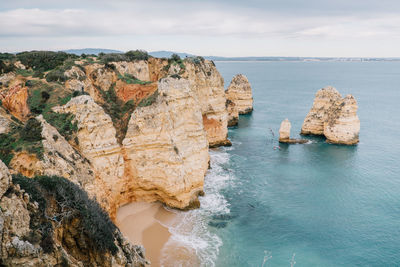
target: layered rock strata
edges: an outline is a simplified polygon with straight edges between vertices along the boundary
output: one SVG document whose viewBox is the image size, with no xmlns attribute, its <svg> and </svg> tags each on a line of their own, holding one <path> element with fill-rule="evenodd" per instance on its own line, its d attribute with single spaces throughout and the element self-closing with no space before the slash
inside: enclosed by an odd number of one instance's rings
<svg viewBox="0 0 400 267">
<path fill-rule="evenodd" d="M 236 105 L 239 114 L 244 114 L 251 113 L 253 109 L 253 102 L 252 91 L 251 86 L 246 76 L 241 74 L 237 74 L 232 80 L 226 92 L 226 98 L 231 101 Z"/>
<path fill-rule="evenodd" d="M 313 105 L 306 117 L 302 125 L 301 134 L 305 135 L 309 134 L 316 135 L 323 135 L 327 138 L 327 142 L 333 143 L 350 145 L 358 143 L 359 139 L 360 123 L 357 113 L 357 103 L 355 99 L 352 95 L 348 95 L 344 99 L 334 87 L 327 87 L 319 90 L 316 94 Z"/>
<path fill-rule="evenodd" d="M 228 115 L 226 107 L 226 99 L 224 89 L 224 80 L 216 68 L 214 63 L 211 61 L 203 60 L 196 63 L 185 62 L 185 71 L 183 77 L 188 79 L 190 88 L 194 94 L 200 106 L 203 119 L 204 128 L 207 133 L 207 137 L 210 147 L 229 145 L 231 144 L 227 137 L 228 133 L 227 129 L 228 121 Z"/>
<path fill-rule="evenodd" d="M 125 173 L 127 197 L 125 201 L 139 200 L 152 201 L 159 200 L 170 206 L 182 209 L 199 206 L 197 196 L 202 192 L 204 176 L 208 166 L 209 159 L 207 138 L 203 127 L 201 110 L 196 101 L 196 97 L 190 89 L 189 81 L 181 79 L 165 78 L 160 81 L 158 89 L 158 96 L 155 103 L 146 107 L 137 108 L 131 116 L 126 137 L 123 142 L 125 164 Z"/>
</svg>

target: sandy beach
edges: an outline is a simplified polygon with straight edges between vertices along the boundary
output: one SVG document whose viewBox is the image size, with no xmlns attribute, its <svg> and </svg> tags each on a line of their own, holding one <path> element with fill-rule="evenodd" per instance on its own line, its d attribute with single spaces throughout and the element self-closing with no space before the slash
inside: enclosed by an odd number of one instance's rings
<svg viewBox="0 0 400 267">
<path fill-rule="evenodd" d="M 146 250 L 146 258 L 151 261 L 151 266 L 160 266 L 161 251 L 171 235 L 167 228 L 163 225 L 169 225 L 173 223 L 176 216 L 173 212 L 166 210 L 161 203 L 151 203 L 138 202 L 125 205 L 119 208 L 117 214 L 117 225 L 125 236 L 126 236 L 132 244 L 140 244 L 144 246 Z"/>
</svg>

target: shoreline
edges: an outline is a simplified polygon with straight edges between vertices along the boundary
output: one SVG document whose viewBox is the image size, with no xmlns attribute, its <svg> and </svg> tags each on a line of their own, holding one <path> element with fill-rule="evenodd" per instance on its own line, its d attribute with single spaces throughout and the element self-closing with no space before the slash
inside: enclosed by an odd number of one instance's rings
<svg viewBox="0 0 400 267">
<path fill-rule="evenodd" d="M 116 223 L 118 227 L 127 239 L 133 244 L 140 244 L 144 246 L 146 251 L 144 256 L 151 262 L 151 266 L 160 266 L 162 249 L 168 241 L 171 235 L 166 225 L 170 224 L 176 219 L 176 214 L 165 209 L 162 204 L 157 202 L 153 203 L 137 202 L 133 203 L 127 204 L 118 209 L 117 214 Z"/>
</svg>

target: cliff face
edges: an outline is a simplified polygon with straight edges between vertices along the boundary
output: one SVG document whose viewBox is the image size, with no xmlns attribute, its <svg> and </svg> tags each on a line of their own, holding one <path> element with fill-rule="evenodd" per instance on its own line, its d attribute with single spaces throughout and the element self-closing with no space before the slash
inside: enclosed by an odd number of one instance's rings
<svg viewBox="0 0 400 267">
<path fill-rule="evenodd" d="M 123 142 L 124 156 L 126 163 L 125 172 L 126 186 L 126 203 L 130 200 L 161 201 L 172 207 L 185 208 L 199 206 L 197 195 L 202 192 L 205 173 L 208 167 L 209 156 L 208 151 L 208 143 L 203 128 L 201 111 L 194 95 L 190 89 L 189 81 L 167 78 L 160 81 L 158 89 L 158 96 L 155 102 L 150 106 L 138 108 L 134 111 L 129 122 L 127 134 Z"/>
<path fill-rule="evenodd" d="M 224 80 L 216 68 L 213 62 L 205 60 L 195 63 L 185 62 L 186 73 L 182 75 L 189 80 L 190 88 L 195 95 L 200 106 L 203 117 L 204 128 L 207 133 L 207 137 L 210 147 L 213 147 L 223 145 L 230 145 L 230 142 L 227 138 L 227 133 L 228 115 L 226 107 L 226 99 L 224 91 Z"/>
<path fill-rule="evenodd" d="M 236 105 L 239 114 L 244 114 L 251 113 L 253 109 L 253 104 L 252 91 L 251 86 L 246 76 L 241 74 L 237 74 L 232 80 L 226 92 L 226 98 L 231 101 Z"/>
<path fill-rule="evenodd" d="M 302 126 L 301 133 L 305 135 L 309 134 L 318 135 L 323 135 L 327 138 L 327 142 L 333 143 L 350 145 L 358 143 L 359 139 L 360 122 L 356 113 L 358 108 L 355 98 L 349 94 L 344 99 L 334 87 L 327 87 L 319 90 L 316 94 L 313 105 L 305 119 Z"/>
<path fill-rule="evenodd" d="M 0 130 L 4 137 L 14 142 L 24 135 L 24 141 L 16 150 L 9 143 L 4 150 L 0 149 L 0 157 L 6 160 L 12 174 L 22 174 L 36 181 L 38 176 L 56 176 L 65 178 L 86 191 L 91 198 L 95 198 L 113 220 L 118 207 L 131 201 L 160 201 L 169 206 L 181 209 L 195 208 L 199 206 L 198 195 L 202 194 L 204 177 L 209 165 L 208 147 L 230 144 L 227 137 L 228 113 L 223 81 L 213 62 L 198 58 L 188 60 L 151 58 L 144 60 L 110 62 L 105 64 L 98 61 L 94 63 L 83 59 L 75 62 L 76 66 L 66 68 L 56 82 L 30 77 L 12 76 L 0 91 L 9 94 L 21 78 L 27 85 L 26 95 L 14 99 L 21 99 L 18 105 L 0 107 Z M 57 248 L 60 253 L 45 257 L 37 251 L 29 259 L 39 257 L 42 265 L 49 262 L 51 266 L 58 262 L 65 253 L 69 263 L 79 266 L 80 262 L 98 262 L 100 256 L 91 250 L 85 250 L 75 234 L 80 232 L 82 221 L 73 219 L 58 228 L 54 226 L 54 243 L 68 242 Z M 22 119 L 33 120 L 39 133 L 34 136 L 34 147 L 29 149 L 31 134 L 27 122 L 15 120 L 8 114 L 15 106 L 20 107 L 16 113 Z M 113 255 L 105 254 L 113 266 L 122 265 L 129 252 L 127 248 L 117 261 Z M 11 259 L 16 257 L 11 250 L 4 253 L 7 265 L 19 264 Z M 28 209 L 29 216 L 37 218 L 44 207 Z M 54 206 L 47 214 L 57 214 L 59 207 Z M 239 114 L 232 101 L 228 108 Z M 81 248 L 68 250 L 65 246 Z M 24 258 L 22 264 L 26 264 L 28 258 Z M 20 190 L 14 186 L 13 192 Z M 39 179 L 38 183 L 45 182 Z"/>
<path fill-rule="evenodd" d="M 31 179 L 20 177 L 16 177 L 12 179 L 8 169 L 2 161 L 0 161 L 0 232 L 1 236 L 0 243 L 0 263 L 5 266 L 144 266 L 146 262 L 143 256 L 143 248 L 139 246 L 132 246 L 124 238 L 119 231 L 104 214 L 99 215 L 99 211 L 96 203 L 85 198 L 85 192 L 70 182 L 53 177 L 44 177 L 40 179 Z M 97 222 L 102 224 L 87 225 L 87 220 L 83 214 L 85 207 L 90 215 L 98 214 Z M 93 229 L 103 229 L 104 236 L 99 238 L 92 236 L 88 230 L 89 226 Z M 60 183 L 58 189 L 52 188 L 45 184 L 49 182 Z M 61 194 L 68 199 L 74 202 L 66 202 L 57 197 Z M 86 206 L 78 209 L 79 204 L 83 204 Z M 74 194 L 80 198 L 75 198 Z"/>
</svg>

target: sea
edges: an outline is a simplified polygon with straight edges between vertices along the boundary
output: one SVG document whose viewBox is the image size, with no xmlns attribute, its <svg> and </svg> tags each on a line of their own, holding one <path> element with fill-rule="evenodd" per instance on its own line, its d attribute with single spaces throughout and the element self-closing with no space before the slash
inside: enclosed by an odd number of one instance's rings
<svg viewBox="0 0 400 267">
<path fill-rule="evenodd" d="M 165 247 L 181 245 L 183 254 L 188 251 L 196 255 L 197 261 L 182 256 L 180 261 L 175 261 L 175 266 L 258 266 L 262 267 L 283 266 L 400 266 L 400 62 L 215 62 L 225 81 L 226 88 L 235 74 L 241 73 L 247 76 L 252 86 L 255 110 L 249 115 L 240 115 L 239 126 L 228 129 L 233 146 L 210 150 L 211 166 L 205 179 L 205 196 L 200 198 L 201 209 L 178 213 L 181 218 L 177 224 L 170 227 L 171 237 Z M 316 91 L 328 85 L 334 86 L 343 95 L 352 94 L 358 102 L 358 115 L 361 122 L 360 141 L 358 145 L 348 146 L 327 144 L 324 137 L 304 137 L 310 140 L 307 144 L 285 145 L 278 143 L 278 131 L 282 120 L 288 118 L 292 125 L 292 138 L 302 138 L 299 134 L 304 119 L 312 105 Z M 167 261 L 168 254 L 162 255 Z"/>
</svg>

